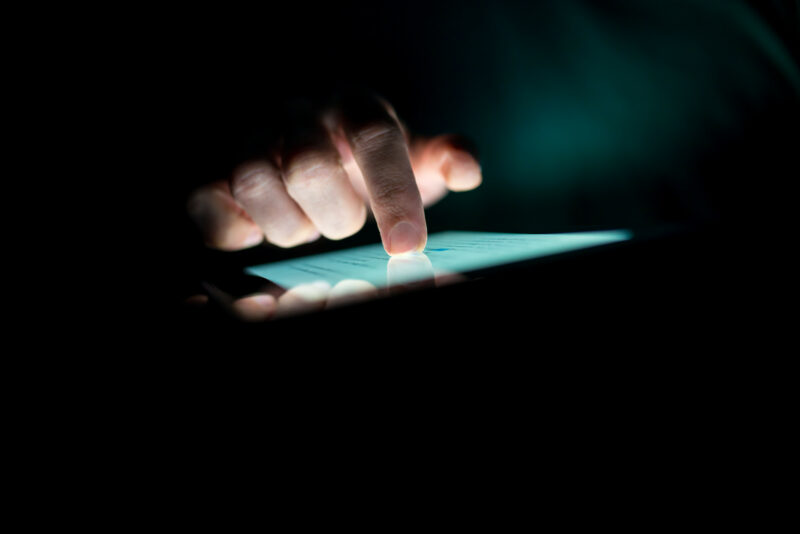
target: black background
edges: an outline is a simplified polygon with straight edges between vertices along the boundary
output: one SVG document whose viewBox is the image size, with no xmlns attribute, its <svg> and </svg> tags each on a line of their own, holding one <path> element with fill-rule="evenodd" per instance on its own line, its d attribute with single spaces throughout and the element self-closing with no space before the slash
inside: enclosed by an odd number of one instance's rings
<svg viewBox="0 0 800 534">
<path fill-rule="evenodd" d="M 37 368 L 30 388 L 14 400 L 28 408 L 43 403 L 41 414 L 24 415 L 26 431 L 46 429 L 46 436 L 29 445 L 41 467 L 52 461 L 79 469 L 67 482 L 87 480 L 81 459 L 100 460 L 105 477 L 120 478 L 105 466 L 123 464 L 139 472 L 145 495 L 154 495 L 165 472 L 197 488 L 210 477 L 207 459 L 251 473 L 246 446 L 268 466 L 348 466 L 361 462 L 404 467 L 412 449 L 436 468 L 468 451 L 451 480 L 461 481 L 475 474 L 473 459 L 512 474 L 531 466 L 552 468 L 561 484 L 588 474 L 593 501 L 627 468 L 637 476 L 622 481 L 636 492 L 650 483 L 673 482 L 682 498 L 692 489 L 705 507 L 707 495 L 693 482 L 698 473 L 731 488 L 742 478 L 746 438 L 769 439 L 775 406 L 786 405 L 778 370 L 788 355 L 779 335 L 791 331 L 791 294 L 783 254 L 794 247 L 791 238 L 774 244 L 766 238 L 792 228 L 793 201 L 788 184 L 796 180 L 796 100 L 776 101 L 744 125 L 745 137 L 723 140 L 697 165 L 716 193 L 718 216 L 679 235 L 533 265 L 478 282 L 275 323 L 243 326 L 218 315 L 188 313 L 180 304 L 210 266 L 250 264 L 249 254 L 222 257 L 205 251 L 184 213 L 185 196 L 193 186 L 219 178 L 237 158 L 242 138 L 262 128 L 284 96 L 325 96 L 340 80 L 363 83 L 388 97 L 411 125 L 428 134 L 447 129 L 426 104 L 424 71 L 443 68 L 426 62 L 429 41 L 415 38 L 420 24 L 430 36 L 444 13 L 456 27 L 461 4 L 338 3 L 324 6 L 308 3 L 237 10 L 233 7 L 143 8 L 116 15 L 125 22 L 125 49 L 97 67 L 101 75 L 122 63 L 127 91 L 109 107 L 110 122 L 132 125 L 134 136 L 109 134 L 122 156 L 105 169 L 133 169 L 132 180 L 106 172 L 94 200 L 113 213 L 94 234 L 76 236 L 102 252 L 96 263 L 72 254 L 64 257 L 102 282 L 102 298 L 63 335 L 45 327 L 34 332 L 57 343 L 49 361 L 24 355 Z M 797 58 L 796 22 L 775 14 L 768 1 L 761 6 Z M 84 287 L 70 288 L 69 306 L 59 306 L 56 323 L 85 311 Z M 367 227 L 354 241 L 376 242 L 376 229 Z M 119 259 L 104 255 L 109 241 L 124 248 Z M 517 219 L 513 230 L 538 231 L 537 224 Z M 132 239 L 121 238 L 116 230 L 127 222 L 134 230 Z M 720 441 L 706 439 L 720 429 L 726 434 Z M 106 36 L 119 26 L 103 20 Z M 334 474 L 333 481 L 349 480 L 350 472 Z M 102 348 L 87 359 L 87 345 Z M 349 455 L 338 453 L 355 440 Z M 38 395 L 43 383 L 51 396 Z"/>
<path fill-rule="evenodd" d="M 145 289 L 134 296 L 132 331 L 158 332 L 198 347 L 207 335 L 221 340 L 274 338 L 283 355 L 298 336 L 316 347 L 298 348 L 302 352 L 347 350 L 347 339 L 369 351 L 368 339 L 382 336 L 385 330 L 412 331 L 417 342 L 453 327 L 456 336 L 466 329 L 471 334 L 454 345 L 473 350 L 472 335 L 488 347 L 499 342 L 508 353 L 533 354 L 541 333 L 553 328 L 567 338 L 591 344 L 597 335 L 637 346 L 638 339 L 652 335 L 642 346 L 650 350 L 678 335 L 683 340 L 702 333 L 712 344 L 720 325 L 753 311 L 751 300 L 758 292 L 748 283 L 761 277 L 775 253 L 761 238 L 782 227 L 784 189 L 796 170 L 794 154 L 796 100 L 775 100 L 766 108 L 752 111 L 736 134 L 721 138 L 696 161 L 703 191 L 712 197 L 712 214 L 690 222 L 699 228 L 683 238 L 607 254 L 593 263 L 538 267 L 465 288 L 422 294 L 308 318 L 257 326 L 235 325 L 221 317 L 188 315 L 179 304 L 211 270 L 335 248 L 338 244 L 322 243 L 287 252 L 269 246 L 245 253 L 221 254 L 205 250 L 184 212 L 185 197 L 193 187 L 223 177 L 246 153 L 246 148 L 270 124 L 287 98 L 304 97 L 323 100 L 342 83 L 369 87 L 390 100 L 412 129 L 427 135 L 447 131 L 425 93 L 446 90 L 428 80 L 459 75 L 457 68 L 429 61 L 431 47 L 444 46 L 454 55 L 454 65 L 468 61 L 458 57 L 459 43 L 440 30 L 442 19 L 455 26 L 471 4 L 356 2 L 322 6 L 303 3 L 247 9 L 174 10 L 151 13 L 131 49 L 146 71 L 137 105 L 151 125 L 143 145 L 131 147 L 131 156 L 146 162 L 141 210 L 147 239 L 143 249 Z M 500 201 L 480 219 L 502 221 L 503 228 L 483 225 L 486 230 L 530 231 L 557 230 L 520 214 L 511 218 Z M 760 8 L 796 55 L 796 29 L 767 5 Z M 578 218 L 589 227 L 612 227 L 623 221 L 606 218 L 593 222 L 590 208 Z M 377 242 L 377 230 L 369 225 L 346 244 Z M 432 218 L 431 231 L 447 229 L 448 218 Z M 671 219 L 670 200 L 665 194 L 662 207 Z M 550 346 L 558 346 L 560 337 L 543 337 Z M 613 2 L 603 6 L 613 16 L 617 11 Z M 572 336 L 587 326 L 593 334 Z M 454 101 L 458 101 L 457 83 L 451 85 Z M 478 27 L 463 34 L 481 36 Z"/>
</svg>

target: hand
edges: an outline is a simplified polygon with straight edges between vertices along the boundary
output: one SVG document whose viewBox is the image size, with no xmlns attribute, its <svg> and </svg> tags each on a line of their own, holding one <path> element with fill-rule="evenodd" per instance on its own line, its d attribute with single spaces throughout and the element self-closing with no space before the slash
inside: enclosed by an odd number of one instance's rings
<svg viewBox="0 0 800 534">
<path fill-rule="evenodd" d="M 315 312 L 428 287 L 439 287 L 465 280 L 465 276 L 455 273 L 435 270 L 425 253 L 396 255 L 387 259 L 386 270 L 386 286 L 379 288 L 365 280 L 351 279 L 340 280 L 333 284 L 320 280 L 296 285 L 287 289 L 261 278 L 249 276 L 239 281 L 250 288 L 246 290 L 239 289 L 235 294 L 208 283 L 204 283 L 206 294 L 199 294 L 187 299 L 186 304 L 201 310 L 215 309 L 237 320 L 247 322 L 259 322 L 306 313 Z"/>
<path fill-rule="evenodd" d="M 187 206 L 188 212 L 199 228 L 208 246 L 224 250 L 237 250 L 254 246 L 265 240 L 281 247 L 291 247 L 312 241 L 322 236 L 336 240 L 355 234 L 365 223 L 369 206 L 377 223 L 385 250 L 391 255 L 423 249 L 428 237 L 423 207 L 438 201 L 449 191 L 474 190 L 482 181 L 480 166 L 465 141 L 457 136 L 445 135 L 429 139 L 411 139 L 390 105 L 376 96 L 352 93 L 341 97 L 331 108 L 318 113 L 308 107 L 294 110 L 279 139 L 265 148 L 263 157 L 253 158 L 236 167 L 229 177 L 199 188 L 191 194 Z"/>
</svg>

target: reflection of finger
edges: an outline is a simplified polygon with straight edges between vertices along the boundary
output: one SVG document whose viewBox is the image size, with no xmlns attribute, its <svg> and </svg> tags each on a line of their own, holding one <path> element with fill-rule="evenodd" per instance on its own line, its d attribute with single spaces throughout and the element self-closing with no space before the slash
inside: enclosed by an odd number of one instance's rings
<svg viewBox="0 0 800 534">
<path fill-rule="evenodd" d="M 421 253 L 409 253 L 401 255 L 392 256 L 387 263 L 387 282 L 391 292 L 396 292 L 400 290 L 413 289 L 423 287 L 433 286 L 435 274 L 432 264 L 427 256 Z"/>
<path fill-rule="evenodd" d="M 264 160 L 254 160 L 239 166 L 234 172 L 231 179 L 231 191 L 234 197 L 266 236 L 267 240 L 281 247 L 291 247 L 305 243 L 318 236 L 315 227 L 288 193 L 280 176 L 280 172 L 271 162 Z"/>
<path fill-rule="evenodd" d="M 363 280 L 347 279 L 339 282 L 333 287 L 329 293 L 327 307 L 336 307 L 355 303 L 376 298 L 379 294 L 377 288 L 368 282 Z"/>
<path fill-rule="evenodd" d="M 248 322 L 258 322 L 268 320 L 275 313 L 277 306 L 276 300 L 273 296 L 265 294 L 259 294 L 237 299 L 232 303 L 232 311 L 235 316 L 241 320 Z"/>
<path fill-rule="evenodd" d="M 324 309 L 331 287 L 327 282 L 320 281 L 306 284 L 302 284 L 290 289 L 278 298 L 278 307 L 275 317 L 281 317 L 320 310 Z"/>
<path fill-rule="evenodd" d="M 193 192 L 187 202 L 187 211 L 190 217 L 198 227 L 205 242 L 208 246 L 224 250 L 238 250 L 256 245 L 263 240 L 263 232 L 245 213 L 242 208 L 233 198 L 227 181 L 221 181 L 202 187 Z"/>
<path fill-rule="evenodd" d="M 354 189 L 340 161 L 339 155 L 329 135 L 317 117 L 308 110 L 298 110 L 288 128 L 281 157 L 287 191 L 323 235 L 331 239 L 341 239 L 354 234 L 364 225 L 366 218 L 366 206 Z"/>
</svg>

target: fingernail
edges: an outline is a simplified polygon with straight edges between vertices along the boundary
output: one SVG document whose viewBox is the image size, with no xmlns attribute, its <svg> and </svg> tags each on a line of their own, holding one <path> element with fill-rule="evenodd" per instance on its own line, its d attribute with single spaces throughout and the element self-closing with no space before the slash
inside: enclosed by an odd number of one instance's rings
<svg viewBox="0 0 800 534">
<path fill-rule="evenodd" d="M 404 221 L 395 225 L 390 232 L 388 242 L 389 245 L 388 250 L 389 254 L 399 254 L 411 251 L 420 250 L 423 241 L 421 233 L 416 226 L 409 222 Z"/>
<path fill-rule="evenodd" d="M 259 229 L 255 229 L 252 233 L 248 235 L 244 242 L 242 246 L 247 247 L 254 246 L 262 242 L 264 236 L 262 231 Z"/>
<path fill-rule="evenodd" d="M 264 294 L 256 294 L 238 299 L 232 303 L 233 312 L 240 320 L 257 322 L 267 320 L 275 312 L 276 304 L 275 298 L 270 295 Z"/>
</svg>

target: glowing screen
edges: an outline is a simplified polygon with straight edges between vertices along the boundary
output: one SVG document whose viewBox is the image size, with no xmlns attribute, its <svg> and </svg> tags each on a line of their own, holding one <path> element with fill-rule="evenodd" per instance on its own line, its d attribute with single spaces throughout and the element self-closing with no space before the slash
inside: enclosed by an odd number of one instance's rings
<svg viewBox="0 0 800 534">
<path fill-rule="evenodd" d="M 378 288 L 460 273 L 464 273 L 501 265 L 631 239 L 632 233 L 627 230 L 614 230 L 551 234 L 519 234 L 451 231 L 429 235 L 424 253 L 411 253 L 389 258 L 381 243 L 249 267 L 246 272 L 269 280 L 288 289 L 305 284 L 324 282 L 333 286 L 342 281 L 351 280 L 365 281 Z"/>
</svg>

